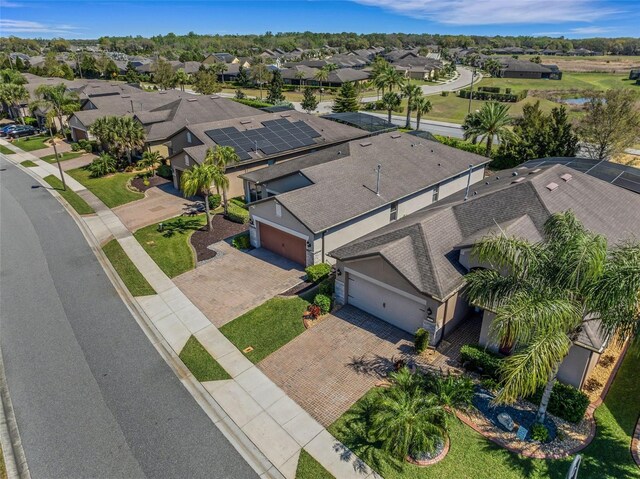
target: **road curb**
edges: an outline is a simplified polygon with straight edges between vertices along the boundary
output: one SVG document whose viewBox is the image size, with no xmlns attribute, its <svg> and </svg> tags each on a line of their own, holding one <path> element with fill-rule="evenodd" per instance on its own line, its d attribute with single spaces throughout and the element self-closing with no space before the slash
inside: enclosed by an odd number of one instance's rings
<svg viewBox="0 0 640 479">
<path fill-rule="evenodd" d="M 7 156 L 3 155 L 5 159 L 29 175 L 50 192 L 60 203 L 74 221 L 123 302 L 153 346 L 181 383 L 221 433 L 260 477 L 266 479 L 285 479 L 282 474 L 266 457 L 259 449 L 224 412 L 223 408 L 217 404 L 201 383 L 197 381 L 146 315 L 115 270 L 102 250 L 98 241 L 82 218 L 63 197 L 39 176 L 28 168 L 10 160 Z M 18 433 L 17 424 L 10 432 L 10 444 L 19 445 L 22 457 L 24 457 Z M 23 463 L 28 475 L 8 475 L 9 479 L 30 479 L 25 459 Z"/>
</svg>

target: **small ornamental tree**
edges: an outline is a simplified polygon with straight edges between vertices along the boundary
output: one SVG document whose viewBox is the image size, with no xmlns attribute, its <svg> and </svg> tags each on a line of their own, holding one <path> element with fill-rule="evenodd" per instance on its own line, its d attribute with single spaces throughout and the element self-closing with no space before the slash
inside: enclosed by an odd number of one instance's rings
<svg viewBox="0 0 640 479">
<path fill-rule="evenodd" d="M 319 103 L 317 98 L 314 94 L 311 88 L 305 88 L 301 105 L 304 110 L 308 113 L 310 113 L 316 109 Z"/>
<path fill-rule="evenodd" d="M 353 83 L 344 83 L 340 89 L 334 103 L 332 110 L 335 113 L 358 111 L 359 107 L 356 90 Z"/>
<path fill-rule="evenodd" d="M 282 92 L 283 82 L 282 76 L 279 70 L 275 70 L 273 73 L 271 82 L 269 86 L 267 101 L 274 104 L 285 101 L 285 98 Z"/>
</svg>

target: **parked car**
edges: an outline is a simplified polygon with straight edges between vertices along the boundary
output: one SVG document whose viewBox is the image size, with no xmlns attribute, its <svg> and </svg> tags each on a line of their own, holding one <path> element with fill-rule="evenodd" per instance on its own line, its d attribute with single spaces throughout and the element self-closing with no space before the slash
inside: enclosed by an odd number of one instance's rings
<svg viewBox="0 0 640 479">
<path fill-rule="evenodd" d="M 2 136 L 6 136 L 8 133 L 10 131 L 21 125 L 15 124 L 10 124 L 0 128 L 0 135 Z"/>
<path fill-rule="evenodd" d="M 27 136 L 37 133 L 37 129 L 31 126 L 25 125 L 20 125 L 14 129 L 10 130 L 7 136 L 11 138 L 15 138 Z"/>
</svg>

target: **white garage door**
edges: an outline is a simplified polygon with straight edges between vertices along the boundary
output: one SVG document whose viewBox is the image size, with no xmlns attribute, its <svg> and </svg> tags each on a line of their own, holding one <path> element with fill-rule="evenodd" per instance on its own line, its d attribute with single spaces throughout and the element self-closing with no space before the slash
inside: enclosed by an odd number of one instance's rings
<svg viewBox="0 0 640 479">
<path fill-rule="evenodd" d="M 352 274 L 348 274 L 348 303 L 381 319 L 403 330 L 413 334 L 422 326 L 425 315 L 425 305 Z"/>
</svg>

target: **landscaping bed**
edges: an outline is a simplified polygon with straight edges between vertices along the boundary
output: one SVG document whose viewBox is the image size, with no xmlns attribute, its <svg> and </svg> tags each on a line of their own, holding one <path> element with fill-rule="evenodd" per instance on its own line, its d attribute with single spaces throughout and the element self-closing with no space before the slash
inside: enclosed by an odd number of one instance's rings
<svg viewBox="0 0 640 479">
<path fill-rule="evenodd" d="M 249 224 L 239 224 L 228 219 L 222 214 L 217 214 L 212 217 L 211 222 L 212 227 L 210 231 L 206 230 L 206 226 L 194 232 L 190 239 L 190 242 L 196 253 L 198 263 L 214 258 L 217 253 L 208 247 L 227 238 L 246 232 L 249 228 Z"/>
<path fill-rule="evenodd" d="M 601 394 L 613 371 L 616 363 L 625 346 L 612 340 L 601 356 L 597 364 L 589 377 L 586 381 L 582 389 L 587 395 L 590 401 L 594 402 L 599 399 Z"/>
<path fill-rule="evenodd" d="M 148 184 L 145 184 L 145 177 L 141 176 L 136 177 L 131 180 L 130 185 L 136 190 L 143 193 L 149 189 L 155 187 L 163 185 L 172 182 L 164 178 L 156 175 L 157 176 L 152 176 L 146 177 Z"/>
</svg>

